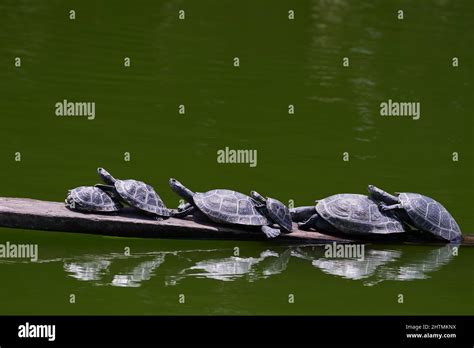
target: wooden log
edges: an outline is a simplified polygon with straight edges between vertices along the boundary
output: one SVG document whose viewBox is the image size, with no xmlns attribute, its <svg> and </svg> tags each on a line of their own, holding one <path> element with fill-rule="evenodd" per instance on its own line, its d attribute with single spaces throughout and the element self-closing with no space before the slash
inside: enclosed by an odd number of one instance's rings
<svg viewBox="0 0 474 348">
<path fill-rule="evenodd" d="M 219 239 L 254 240 L 266 240 L 265 235 L 256 228 L 237 228 L 233 226 L 227 226 L 210 223 L 198 223 L 188 219 L 179 219 L 171 218 L 161 221 L 156 221 L 153 217 L 140 214 L 132 209 L 125 209 L 116 215 L 106 214 L 83 213 L 72 211 L 65 207 L 64 203 L 18 198 L 0 198 L 0 226 L 5 227 L 53 231 L 74 232 L 117 236 L 192 239 Z M 277 240 L 285 240 L 321 243 L 336 241 L 341 243 L 345 240 L 315 232 L 298 231 L 282 236 Z"/>
<path fill-rule="evenodd" d="M 171 218 L 161 221 L 156 221 L 153 217 L 142 215 L 131 209 L 125 209 L 116 215 L 104 214 L 89 214 L 72 211 L 65 207 L 64 203 L 21 198 L 0 198 L 0 227 L 5 227 L 52 231 L 73 232 L 106 235 L 132 237 L 169 238 L 184 239 L 222 239 L 245 240 L 267 240 L 263 233 L 257 228 L 242 228 L 234 226 L 228 226 L 211 223 L 198 223 L 189 219 L 179 219 Z M 269 241 L 287 241 L 306 244 L 311 243 L 354 242 L 354 240 L 340 238 L 323 234 L 318 232 L 311 232 L 299 230 L 295 224 L 293 233 L 283 235 Z M 464 244 L 474 245 L 474 239 L 472 235 L 465 237 Z"/>
</svg>

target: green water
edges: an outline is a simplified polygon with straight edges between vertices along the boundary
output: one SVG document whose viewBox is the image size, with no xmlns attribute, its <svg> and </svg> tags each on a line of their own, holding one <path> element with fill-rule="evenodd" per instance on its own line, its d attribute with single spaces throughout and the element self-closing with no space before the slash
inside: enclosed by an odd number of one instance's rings
<svg viewBox="0 0 474 348">
<path fill-rule="evenodd" d="M 62 201 L 68 188 L 98 182 L 94 169 L 102 165 L 118 177 L 140 179 L 153 185 L 168 206 L 177 206 L 178 198 L 167 186 L 167 179 L 174 176 L 193 189 L 231 188 L 245 193 L 257 188 L 261 193 L 300 205 L 308 205 L 315 199 L 342 192 L 364 193 L 369 182 L 390 191 L 419 191 L 442 202 L 456 219 L 464 233 L 474 233 L 473 197 L 473 155 L 472 16 L 474 9 L 473 1 L 268 1 L 1 1 L 0 6 L 0 161 L 0 195 Z M 321 247 L 295 248 L 268 242 L 243 242 L 127 239 L 0 229 L 0 243 L 38 243 L 40 261 L 1 260 L 0 314 L 91 314 L 474 314 L 473 249 L 463 247 L 455 257 L 449 247 L 367 246 L 365 261 L 326 259 Z M 55 116 L 55 104 L 63 100 L 96 102 L 96 118 Z M 379 116 L 381 101 L 421 102 L 421 118 Z M 258 150 L 257 165 L 217 163 L 217 150 L 225 148 Z M 76 20 L 69 20 L 69 10 L 76 10 Z M 397 19 L 397 10 L 404 9 L 404 20 Z M 131 58 L 131 67 L 124 67 L 124 56 Z M 295 20 L 288 20 L 289 9 L 295 10 Z M 125 246 L 131 248 L 131 257 L 123 256 Z M 185 20 L 177 18 L 180 9 L 185 9 Z M 459 58 L 459 67 L 452 66 L 453 56 Z M 185 115 L 178 113 L 179 104 L 185 105 Z M 76 304 L 69 304 L 70 294 L 76 295 Z M 21 67 L 15 67 L 15 57 L 21 57 Z M 349 57 L 349 67 L 343 67 L 343 57 Z M 233 66 L 235 56 L 240 59 L 240 67 Z M 290 103 L 295 109 L 294 115 L 287 112 Z M 241 251 L 239 257 L 233 256 L 235 246 Z M 404 295 L 404 303 L 398 303 L 398 294 Z M 180 294 L 185 295 L 185 303 L 179 303 Z M 346 151 L 350 161 L 342 160 Z"/>
</svg>

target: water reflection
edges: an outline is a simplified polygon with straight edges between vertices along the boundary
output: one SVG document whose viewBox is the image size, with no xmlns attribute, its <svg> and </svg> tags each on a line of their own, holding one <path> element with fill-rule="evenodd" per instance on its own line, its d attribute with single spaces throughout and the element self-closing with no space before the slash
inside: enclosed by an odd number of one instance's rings
<svg viewBox="0 0 474 348">
<path fill-rule="evenodd" d="M 459 248 L 459 246 L 451 245 L 446 245 L 446 246 L 425 252 L 420 255 L 406 255 L 401 264 L 395 267 L 380 267 L 374 278 L 365 284 L 371 286 L 379 283 L 385 280 L 393 280 L 402 281 L 422 279 L 426 279 L 430 277 L 429 274 L 440 269 L 443 266 L 449 263 L 453 259 L 455 248 Z"/>
<path fill-rule="evenodd" d="M 291 256 L 291 248 L 288 248 L 279 253 L 271 250 L 266 250 L 260 253 L 259 257 L 239 257 L 233 256 L 225 258 L 211 259 L 198 262 L 192 266 L 182 270 L 178 275 L 169 276 L 164 284 L 169 285 L 176 285 L 182 280 L 190 277 L 214 279 L 224 281 L 232 281 L 244 277 L 247 281 L 251 282 L 284 272 L 286 269 Z"/>
<path fill-rule="evenodd" d="M 431 274 L 450 262 L 454 256 L 457 245 L 448 245 L 440 247 L 398 247 L 382 248 L 366 246 L 364 260 L 352 258 L 331 258 L 325 256 L 325 246 L 317 246 L 293 246 L 264 249 L 254 256 L 233 255 L 233 249 L 161 251 L 125 256 L 121 254 L 95 255 L 89 254 L 68 259 L 62 259 L 64 270 L 69 276 L 81 281 L 90 282 L 97 286 L 137 287 L 157 276 L 157 281 L 166 286 L 175 286 L 192 279 L 210 280 L 224 282 L 240 281 L 249 282 L 260 281 L 270 277 L 284 273 L 294 259 L 296 267 L 305 267 L 304 273 L 309 274 L 305 263 L 313 268 L 315 273 L 319 271 L 329 275 L 360 282 L 363 286 L 373 286 L 385 281 L 406 281 L 427 279 Z"/>
<path fill-rule="evenodd" d="M 165 259 L 165 254 L 160 254 L 152 260 L 148 261 L 142 262 L 131 270 L 122 274 L 115 274 L 111 284 L 115 286 L 132 287 L 136 287 L 140 286 L 140 283 L 150 279 L 153 273 L 160 265 L 164 263 Z"/>
<path fill-rule="evenodd" d="M 41 257 L 37 262 L 21 259 L 0 259 L 0 266 L 7 267 L 22 264 L 29 267 L 41 267 L 45 264 L 51 265 L 58 264 L 68 277 L 97 286 L 130 287 L 139 287 L 146 282 L 152 282 L 167 286 L 177 286 L 188 281 L 206 281 L 252 283 L 279 275 L 290 277 L 303 274 L 308 280 L 314 274 L 315 279 L 321 274 L 358 282 L 364 286 L 375 286 L 385 281 L 411 281 L 428 279 L 437 271 L 454 259 L 457 252 L 463 252 L 458 245 L 449 244 L 442 246 L 379 246 L 365 245 L 364 259 L 325 257 L 325 245 L 303 246 L 275 246 L 268 248 L 253 246 L 251 250 L 235 256 L 233 248 L 165 250 L 146 252 L 136 252 L 129 256 L 117 253 L 79 253 L 72 257 Z M 289 267 L 295 267 L 290 271 L 286 272 Z"/>
<path fill-rule="evenodd" d="M 198 262 L 194 265 L 181 271 L 178 276 L 169 276 L 166 282 L 167 285 L 176 285 L 180 280 L 191 276 L 199 278 L 206 278 L 224 281 L 231 281 L 251 273 L 253 266 L 263 260 L 266 256 L 256 257 L 258 258 L 251 257 L 245 258 L 232 256 L 232 257 L 217 259 L 211 259 Z"/>
<path fill-rule="evenodd" d="M 79 280 L 88 281 L 99 280 L 104 274 L 108 273 L 108 269 L 111 265 L 111 261 L 107 260 L 99 260 L 95 260 L 76 262 L 64 262 L 64 269 L 70 276 Z"/>
<path fill-rule="evenodd" d="M 402 252 L 397 250 L 381 250 L 369 249 L 371 250 L 366 250 L 364 260 L 348 259 L 326 258 L 322 255 L 317 255 L 322 252 L 314 254 L 304 250 L 299 250 L 295 251 L 296 256 L 304 258 L 310 261 L 313 266 L 319 268 L 325 273 L 349 279 L 358 280 L 367 278 L 373 275 L 377 269 L 381 266 L 394 261 L 401 257 Z"/>
</svg>

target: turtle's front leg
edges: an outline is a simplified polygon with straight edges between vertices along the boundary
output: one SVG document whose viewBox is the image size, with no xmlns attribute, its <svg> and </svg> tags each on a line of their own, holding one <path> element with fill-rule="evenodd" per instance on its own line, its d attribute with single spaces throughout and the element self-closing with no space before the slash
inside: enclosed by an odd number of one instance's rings
<svg viewBox="0 0 474 348">
<path fill-rule="evenodd" d="M 333 233 L 339 233 L 339 231 L 333 226 L 324 219 L 318 214 L 317 213 L 313 215 L 308 219 L 308 220 L 303 223 L 299 223 L 298 225 L 301 230 L 309 230 L 313 229 L 320 232 Z"/>
<path fill-rule="evenodd" d="M 266 235 L 267 238 L 274 238 L 280 235 L 281 231 L 281 230 L 277 228 L 273 228 L 269 226 L 262 226 L 261 228 L 262 232 Z"/>
<path fill-rule="evenodd" d="M 298 207 L 290 209 L 290 213 L 291 215 L 292 221 L 297 222 L 302 222 L 307 221 L 310 217 L 316 213 L 316 211 L 315 206 L 301 206 L 303 207 Z"/>
<path fill-rule="evenodd" d="M 189 215 L 193 214 L 196 210 L 196 209 L 194 206 L 190 205 L 184 208 L 174 209 L 170 209 L 171 218 L 172 217 L 177 218 L 182 218 Z"/>
<path fill-rule="evenodd" d="M 181 211 L 188 209 L 191 206 L 193 206 L 188 202 L 184 202 L 180 204 L 179 205 L 177 208 L 180 212 Z"/>
<path fill-rule="evenodd" d="M 313 228 L 316 228 L 317 223 L 320 218 L 318 214 L 313 214 L 313 215 L 303 222 L 298 223 L 298 225 L 299 229 L 304 230 L 309 230 Z"/>
</svg>

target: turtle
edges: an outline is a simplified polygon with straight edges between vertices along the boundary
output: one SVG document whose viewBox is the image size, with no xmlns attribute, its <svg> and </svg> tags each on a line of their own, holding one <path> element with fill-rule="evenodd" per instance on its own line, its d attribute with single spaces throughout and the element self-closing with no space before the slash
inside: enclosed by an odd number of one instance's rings
<svg viewBox="0 0 474 348">
<path fill-rule="evenodd" d="M 224 224 L 232 224 L 248 226 L 260 226 L 263 233 L 269 238 L 274 238 L 280 234 L 280 230 L 270 227 L 271 221 L 257 210 L 256 203 L 252 198 L 239 192 L 226 189 L 217 189 L 208 191 L 204 193 L 195 193 L 187 188 L 176 179 L 170 178 L 169 184 L 173 191 L 183 198 L 187 203 L 180 205 L 178 209 L 173 211 L 173 216 L 180 218 L 191 214 L 198 220 L 202 219 Z"/>
<path fill-rule="evenodd" d="M 121 204 L 108 194 L 101 189 L 93 186 L 80 186 L 68 191 L 66 200 L 65 201 L 66 206 L 72 210 L 75 210 L 83 212 L 102 212 L 106 213 L 118 211 L 121 207 Z"/>
<path fill-rule="evenodd" d="M 259 211 L 264 215 L 272 222 L 280 226 L 285 232 L 290 233 L 293 229 L 291 216 L 288 207 L 278 200 L 270 197 L 265 198 L 256 191 L 251 191 L 250 195 L 256 202 L 256 206 Z"/>
<path fill-rule="evenodd" d="M 364 195 L 358 194 L 336 194 L 317 201 L 315 206 L 293 208 L 291 211 L 293 221 L 299 222 L 300 229 L 307 230 L 312 228 L 324 232 L 331 234 L 341 234 L 352 235 L 375 238 L 382 235 L 386 236 L 397 236 L 408 231 L 407 227 L 393 214 L 382 212 L 378 210 L 378 204 L 371 199 Z"/>
<path fill-rule="evenodd" d="M 386 212 L 395 210 L 403 221 L 407 224 L 419 230 L 432 234 L 435 238 L 450 242 L 459 242 L 462 238 L 462 234 L 458 225 L 452 216 L 442 204 L 431 198 L 418 193 L 408 193 L 410 192 L 397 193 L 397 196 L 392 195 L 372 185 L 368 185 L 368 189 L 370 197 L 379 203 L 381 212 Z"/>
<path fill-rule="evenodd" d="M 108 172 L 104 169 L 99 167 L 97 171 L 102 180 L 107 184 L 105 185 L 99 184 L 94 186 L 107 191 L 118 194 L 121 200 L 127 204 L 144 212 L 149 214 L 153 214 L 158 221 L 170 217 L 170 211 L 165 205 L 160 197 L 151 186 L 143 182 L 131 179 L 125 180 L 116 179 Z"/>
</svg>

